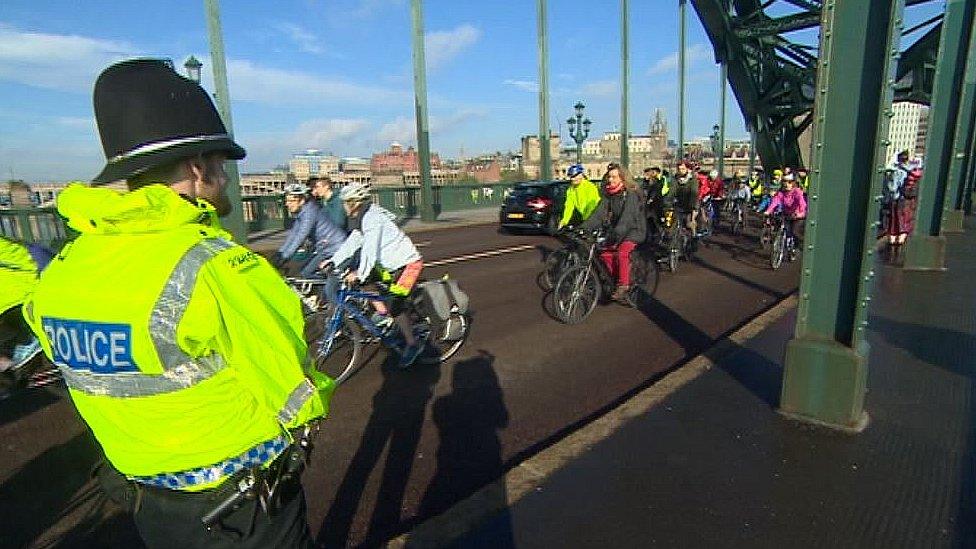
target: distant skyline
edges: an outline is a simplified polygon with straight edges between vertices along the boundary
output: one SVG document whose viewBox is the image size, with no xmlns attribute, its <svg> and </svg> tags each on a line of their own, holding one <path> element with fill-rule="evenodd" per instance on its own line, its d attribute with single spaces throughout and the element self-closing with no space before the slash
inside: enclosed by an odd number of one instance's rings
<svg viewBox="0 0 976 549">
<path fill-rule="evenodd" d="M 293 153 L 312 148 L 365 158 L 397 141 L 407 146 L 415 144 L 409 4 L 408 0 L 284 0 L 276 2 L 242 1 L 221 3 L 236 138 L 249 152 L 240 170 L 253 173 L 286 163 Z M 125 2 L 115 0 L 98 2 L 98 9 L 79 9 L 76 2 L 7 0 L 0 5 L 0 176 L 35 181 L 89 179 L 104 163 L 91 108 L 91 87 L 98 73 L 115 60 L 139 56 L 170 57 L 179 68 L 191 53 L 203 62 L 204 87 L 213 90 L 203 2 L 196 0 Z M 446 158 L 518 149 L 520 136 L 538 133 L 536 21 L 535 2 L 429 0 L 424 3 L 432 148 Z M 581 0 L 564 0 L 549 3 L 551 124 L 568 141 L 566 122 L 577 99 L 585 102 L 595 138 L 620 126 L 619 6 L 609 9 Z M 631 3 L 630 132 L 645 133 L 655 107 L 665 108 L 672 140 L 677 138 L 677 2 Z M 711 47 L 694 10 L 689 7 L 686 139 L 708 136 L 718 117 L 719 73 Z M 729 91 L 727 137 L 734 140 L 748 137 L 734 95 Z M 926 19 L 942 8 L 939 4 L 908 9 L 907 25 Z M 581 22 L 598 22 L 589 32 L 578 32 Z M 816 32 L 807 32 L 804 40 L 816 42 Z"/>
</svg>

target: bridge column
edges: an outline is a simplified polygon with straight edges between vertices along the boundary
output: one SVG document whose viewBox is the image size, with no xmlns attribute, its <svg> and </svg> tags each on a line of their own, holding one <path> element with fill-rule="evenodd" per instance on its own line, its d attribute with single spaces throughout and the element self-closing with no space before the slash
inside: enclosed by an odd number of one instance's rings
<svg viewBox="0 0 976 549">
<path fill-rule="evenodd" d="M 873 275 L 872 266 L 882 179 L 894 81 L 893 76 L 898 56 L 904 0 L 874 0 L 870 2 L 825 2 L 821 14 L 821 29 L 814 115 L 815 133 L 811 171 L 810 206 L 806 229 L 800 299 L 795 337 L 788 343 L 780 412 L 788 417 L 850 431 L 862 430 L 868 420 L 863 408 L 866 387 L 868 347 L 864 337 L 866 311 Z M 887 29 L 887 33 L 865 33 L 864 28 Z"/>
<path fill-rule="evenodd" d="M 946 187 L 946 198 L 943 211 L 942 228 L 943 233 L 957 233 L 963 231 L 963 211 L 964 195 L 967 185 L 966 179 L 967 167 L 972 164 L 972 145 L 973 117 L 976 112 L 976 34 L 971 27 L 965 67 L 965 72 L 960 97 L 960 104 L 958 113 Z"/>
<path fill-rule="evenodd" d="M 938 60 L 935 73 L 925 156 L 924 174 L 920 183 L 915 228 L 907 243 L 905 251 L 905 270 L 938 271 L 945 270 L 945 238 L 942 234 L 943 207 L 946 201 L 946 189 L 950 156 L 952 152 L 952 141 L 959 108 L 959 93 L 968 42 L 974 0 L 947 0 L 939 45 Z"/>
<path fill-rule="evenodd" d="M 214 77 L 216 106 L 227 131 L 233 139 L 233 125 L 220 15 L 219 0 L 205 0 L 204 4 L 211 55 L 211 63 Z M 227 175 L 226 193 L 233 209 L 222 219 L 222 226 L 233 235 L 235 242 L 247 245 L 247 233 L 244 220 L 238 167 L 236 161 L 228 160 L 225 164 L 225 171 Z"/>
</svg>

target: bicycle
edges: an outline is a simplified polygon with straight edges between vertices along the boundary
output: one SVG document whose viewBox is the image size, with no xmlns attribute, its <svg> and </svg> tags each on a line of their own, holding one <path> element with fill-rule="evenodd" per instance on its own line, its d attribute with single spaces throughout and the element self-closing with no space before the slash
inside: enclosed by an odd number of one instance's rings
<svg viewBox="0 0 976 549">
<path fill-rule="evenodd" d="M 728 211 L 730 218 L 730 224 L 731 234 L 736 237 L 741 235 L 743 231 L 745 222 L 745 213 L 742 200 L 732 199 L 728 201 L 731 205 L 728 207 Z"/>
<path fill-rule="evenodd" d="M 772 240 L 770 259 L 770 263 L 773 270 L 779 270 L 785 258 L 792 262 L 797 258 L 797 251 L 795 245 L 795 235 L 789 234 L 787 227 L 787 221 L 784 214 L 779 212 L 773 215 L 772 220 L 767 219 L 767 224 L 771 226 Z"/>
<path fill-rule="evenodd" d="M 684 256 L 687 260 L 691 258 L 691 243 L 694 238 L 690 231 L 682 221 L 683 215 L 673 207 L 665 209 L 662 225 L 663 229 L 659 237 L 658 246 L 665 252 L 661 262 L 668 266 L 668 270 L 673 273 L 677 271 L 680 258 Z"/>
<path fill-rule="evenodd" d="M 306 337 L 311 336 L 310 351 L 314 359 L 316 368 L 332 378 L 337 384 L 346 381 L 362 364 L 363 348 L 366 343 L 378 342 L 400 354 L 406 349 L 397 322 L 390 319 L 381 326 L 371 319 L 372 303 L 377 302 L 389 303 L 389 298 L 385 295 L 351 287 L 343 280 L 339 286 L 336 297 L 336 304 L 327 308 L 328 314 L 316 313 L 323 319 L 312 323 L 312 335 L 306 324 Z M 470 318 L 453 307 L 447 320 L 435 319 L 423 313 L 419 305 L 421 297 L 417 290 L 419 283 L 407 298 L 406 313 L 410 316 L 415 340 L 425 347 L 416 361 L 422 364 L 436 364 L 445 362 L 457 353 L 468 337 L 470 328 Z M 324 327 L 323 333 L 318 334 L 313 331 Z M 381 283 L 376 283 L 380 288 L 385 286 Z"/>
<path fill-rule="evenodd" d="M 582 263 L 584 259 L 580 250 L 580 243 L 570 228 L 565 228 L 557 232 L 555 236 L 565 243 L 562 248 L 553 251 L 546 256 L 543 269 L 537 277 L 540 288 L 545 291 L 551 291 L 562 272 L 569 268 Z"/>
<path fill-rule="evenodd" d="M 586 262 L 566 270 L 560 277 L 553 290 L 554 311 L 557 318 L 567 324 L 578 324 L 588 317 L 601 297 L 607 298 L 611 289 L 615 288 L 616 281 L 596 252 L 606 244 L 606 233 L 600 230 L 592 232 L 587 253 Z M 625 298 L 630 306 L 637 307 L 642 293 L 651 296 L 655 295 L 659 279 L 659 272 L 656 266 L 656 261 L 648 261 L 640 248 L 636 248 L 630 257 L 631 281 L 631 288 Z"/>
</svg>

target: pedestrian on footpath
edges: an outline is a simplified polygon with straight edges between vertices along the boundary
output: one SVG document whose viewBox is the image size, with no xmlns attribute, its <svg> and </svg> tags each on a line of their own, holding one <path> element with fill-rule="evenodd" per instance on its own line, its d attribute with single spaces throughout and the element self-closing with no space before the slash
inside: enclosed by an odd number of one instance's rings
<svg viewBox="0 0 976 549">
<path fill-rule="evenodd" d="M 107 495 L 133 513 L 135 524 L 147 546 L 182 549 L 226 547 L 255 548 L 307 547 L 311 545 L 299 475 L 310 432 L 302 427 L 326 414 L 334 383 L 308 367 L 300 301 L 265 259 L 233 241 L 217 220 L 232 209 L 226 191 L 225 159 L 243 159 L 246 151 L 232 140 L 206 92 L 198 84 L 177 74 L 166 60 L 135 59 L 109 66 L 97 79 L 94 91 L 95 116 L 107 162 L 90 187 L 71 185 L 58 197 L 58 211 L 80 235 L 63 249 L 44 272 L 24 307 L 26 320 L 40 339 L 45 353 L 61 371 L 78 412 L 96 437 L 108 460 L 95 473 Z M 125 179 L 130 192 L 123 193 L 99 185 Z"/>
</svg>

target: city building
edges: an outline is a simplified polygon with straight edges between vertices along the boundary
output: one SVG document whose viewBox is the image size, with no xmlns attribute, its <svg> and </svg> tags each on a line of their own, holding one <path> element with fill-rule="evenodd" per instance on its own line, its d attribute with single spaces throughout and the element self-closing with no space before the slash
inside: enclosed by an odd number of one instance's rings
<svg viewBox="0 0 976 549">
<path fill-rule="evenodd" d="M 393 142 L 388 151 L 373 154 L 370 163 L 371 170 L 373 174 L 394 174 L 403 173 L 409 171 L 419 171 L 419 153 L 412 147 L 408 147 L 405 151 L 399 143 Z M 442 166 L 438 153 L 431 153 L 430 157 L 431 169 L 438 169 Z"/>
<path fill-rule="evenodd" d="M 295 183 L 299 180 L 293 173 L 277 170 L 273 171 L 257 173 L 246 173 L 241 175 L 240 180 L 241 196 L 257 196 L 283 194 L 285 187 L 289 184 Z"/>
<path fill-rule="evenodd" d="M 325 154 L 318 150 L 310 149 L 302 153 L 293 155 L 289 163 L 289 172 L 294 175 L 295 179 L 300 182 L 307 182 L 311 177 L 339 171 L 339 158 L 329 154 Z"/>
<path fill-rule="evenodd" d="M 926 149 L 926 143 L 928 131 L 930 111 L 926 108 L 922 113 L 919 119 L 918 128 L 918 133 L 914 151 L 914 156 L 918 158 L 924 158 Z"/>
<path fill-rule="evenodd" d="M 480 183 L 491 182 L 496 182 L 502 179 L 501 173 L 503 168 L 503 158 L 492 155 L 487 155 L 468 161 L 461 171 L 463 176 L 471 177 Z M 506 160 L 504 164 L 510 165 Z"/>
<path fill-rule="evenodd" d="M 538 135 L 528 135 L 521 138 L 522 171 L 528 179 L 539 179 L 541 171 L 541 147 Z M 550 135 L 549 147 L 553 173 L 554 177 L 568 166 L 561 166 L 560 147 L 561 140 L 558 134 L 554 133 Z"/>
<path fill-rule="evenodd" d="M 886 162 L 892 162 L 899 151 L 908 150 L 913 156 L 924 154 L 924 139 L 927 132 L 927 116 L 929 108 L 921 104 L 910 102 L 897 102 L 892 104 L 893 115 L 889 123 L 889 144 L 886 150 Z M 922 143 L 920 148 L 918 142 Z"/>
</svg>

